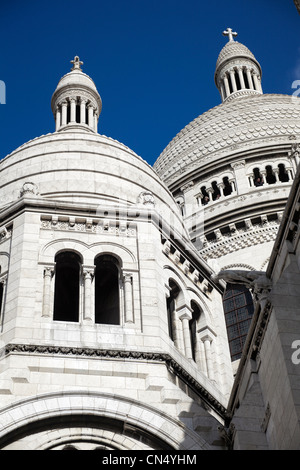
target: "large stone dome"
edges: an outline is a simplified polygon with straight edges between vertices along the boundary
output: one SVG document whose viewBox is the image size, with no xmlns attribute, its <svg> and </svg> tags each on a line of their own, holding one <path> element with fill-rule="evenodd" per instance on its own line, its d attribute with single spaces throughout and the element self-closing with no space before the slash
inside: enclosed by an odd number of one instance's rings
<svg viewBox="0 0 300 470">
<path fill-rule="evenodd" d="M 233 160 L 242 152 L 265 147 L 280 143 L 287 143 L 292 144 L 300 135 L 300 99 L 294 96 L 269 94 L 241 96 L 232 101 L 227 101 L 215 107 L 196 118 L 180 131 L 163 151 L 155 163 L 154 168 L 162 179 L 170 186 L 177 180 L 181 180 L 191 172 L 195 175 L 197 169 L 218 161 Z"/>
<path fill-rule="evenodd" d="M 126 146 L 111 138 L 101 135 L 88 133 L 78 130 L 59 132 L 39 137 L 21 146 L 0 162 L 1 183 L 0 188 L 0 208 L 17 201 L 23 195 L 25 186 L 29 183 L 36 189 L 32 190 L 37 196 L 47 200 L 62 201 L 76 205 L 81 204 L 97 207 L 103 205 L 121 206 L 125 207 L 136 206 L 142 206 L 156 209 L 168 220 L 174 220 L 176 226 L 181 227 L 182 223 L 180 214 L 172 196 L 150 165 Z"/>
</svg>

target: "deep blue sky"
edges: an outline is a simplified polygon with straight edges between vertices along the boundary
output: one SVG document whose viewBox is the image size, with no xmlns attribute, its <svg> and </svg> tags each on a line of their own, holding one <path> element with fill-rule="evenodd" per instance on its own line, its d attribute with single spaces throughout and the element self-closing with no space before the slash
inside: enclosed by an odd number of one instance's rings
<svg viewBox="0 0 300 470">
<path fill-rule="evenodd" d="M 93 78 L 103 101 L 103 110 L 100 118 L 98 132 L 123 142 L 151 164 L 152 164 L 174 136 L 195 117 L 220 103 L 220 97 L 214 83 L 214 71 L 218 54 L 228 40 L 221 35 L 224 29 L 231 27 L 239 33 L 237 40 L 246 45 L 255 55 L 263 69 L 262 85 L 265 93 L 293 94 L 292 82 L 300 79 L 300 17 L 292 0 L 107 0 L 0 0 L 0 79 L 6 83 L 6 105 L 0 105 L 0 159 L 30 139 L 54 131 L 54 122 L 50 105 L 51 97 L 60 78 L 70 71 L 70 61 L 77 54 L 84 62 L 83 71 Z"/>
</svg>

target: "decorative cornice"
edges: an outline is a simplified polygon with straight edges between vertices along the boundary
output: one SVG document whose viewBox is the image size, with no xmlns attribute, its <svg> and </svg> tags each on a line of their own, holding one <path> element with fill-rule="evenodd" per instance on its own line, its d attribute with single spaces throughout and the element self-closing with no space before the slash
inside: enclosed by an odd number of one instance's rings
<svg viewBox="0 0 300 470">
<path fill-rule="evenodd" d="M 226 238 L 224 236 L 222 240 L 209 242 L 204 248 L 200 250 L 202 257 L 206 260 L 212 257 L 217 258 L 227 254 L 232 253 L 239 250 L 243 248 L 250 247 L 260 244 L 275 240 L 277 235 L 279 225 L 272 225 L 268 224 L 268 226 L 250 231 L 246 231 L 232 236 L 231 235 Z"/>
<path fill-rule="evenodd" d="M 144 361 L 152 361 L 165 363 L 168 370 L 177 376 L 199 396 L 203 402 L 202 406 L 213 409 L 221 418 L 225 420 L 227 416 L 226 408 L 214 397 L 190 374 L 176 361 L 168 354 L 151 352 L 139 351 L 97 349 L 82 347 L 84 348 L 68 347 L 62 346 L 15 344 L 9 344 L 4 347 L 4 356 L 11 353 L 26 354 L 33 354 L 56 355 L 70 356 L 93 357 L 99 358 Z"/>
</svg>

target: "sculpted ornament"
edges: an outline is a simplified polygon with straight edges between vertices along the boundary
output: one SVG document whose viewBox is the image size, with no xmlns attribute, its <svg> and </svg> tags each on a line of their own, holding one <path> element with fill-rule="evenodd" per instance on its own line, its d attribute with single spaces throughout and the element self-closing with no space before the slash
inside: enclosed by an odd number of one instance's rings
<svg viewBox="0 0 300 470">
<path fill-rule="evenodd" d="M 230 270 L 222 270 L 217 275 L 213 275 L 212 278 L 215 282 L 221 279 L 229 283 L 235 284 L 239 284 L 243 285 L 253 292 L 254 299 L 257 302 L 261 302 L 267 299 L 271 289 L 272 285 L 271 280 L 267 278 L 265 272 L 261 271 Z"/>
<path fill-rule="evenodd" d="M 39 194 L 38 186 L 34 183 L 30 182 L 27 182 L 23 184 L 23 185 L 20 192 L 20 197 L 31 197 L 38 196 Z"/>
<path fill-rule="evenodd" d="M 146 206 L 150 206 L 154 207 L 155 206 L 155 202 L 154 197 L 151 191 L 145 191 L 141 193 L 140 194 L 138 198 L 138 203 L 142 204 Z"/>
</svg>

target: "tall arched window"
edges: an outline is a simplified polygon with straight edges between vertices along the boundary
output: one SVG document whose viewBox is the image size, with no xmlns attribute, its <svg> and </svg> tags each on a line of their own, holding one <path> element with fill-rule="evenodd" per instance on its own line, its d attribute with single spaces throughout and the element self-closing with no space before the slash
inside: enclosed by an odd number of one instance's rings
<svg viewBox="0 0 300 470">
<path fill-rule="evenodd" d="M 251 294 L 247 288 L 241 285 L 233 284 L 228 284 L 223 299 L 223 305 L 227 330 L 231 356 L 232 361 L 239 359 L 241 356 L 244 344 L 254 311 L 253 302 Z"/>
<path fill-rule="evenodd" d="M 120 324 L 120 305 L 119 282 L 119 263 L 117 259 L 110 255 L 100 255 L 95 260 L 95 307 L 95 322 L 101 324 L 113 324 L 115 325 Z"/>
<path fill-rule="evenodd" d="M 167 309 L 168 321 L 169 337 L 170 337 L 173 342 L 175 338 L 174 319 L 174 313 L 176 310 L 176 300 L 179 294 L 180 290 L 179 286 L 172 280 L 169 281 L 170 294 L 168 298 L 167 299 Z"/>
<path fill-rule="evenodd" d="M 266 168 L 266 182 L 269 184 L 275 184 L 276 182 L 276 178 L 274 174 L 273 169 L 271 165 L 267 165 Z"/>
<path fill-rule="evenodd" d="M 218 188 L 217 183 L 215 180 L 213 183 L 212 181 L 212 187 L 213 191 L 212 196 L 213 201 L 219 199 L 221 195 L 220 189 Z"/>
<path fill-rule="evenodd" d="M 255 168 L 253 169 L 254 181 L 254 185 L 257 187 L 262 186 L 264 185 L 262 176 L 260 172 L 259 168 Z"/>
<path fill-rule="evenodd" d="M 193 301 L 191 301 L 192 317 L 192 318 L 189 322 L 189 328 L 190 332 L 191 342 L 192 353 L 194 361 L 196 360 L 197 340 L 197 326 L 200 316 L 201 312 L 200 309 L 197 304 Z"/>
<path fill-rule="evenodd" d="M 289 176 L 285 168 L 285 166 L 284 164 L 280 164 L 278 165 L 279 173 L 279 180 L 282 182 L 288 182 L 289 180 Z"/>
<path fill-rule="evenodd" d="M 80 282 L 81 260 L 79 255 L 71 251 L 66 251 L 58 254 L 55 258 L 56 267 L 55 268 L 55 285 L 54 308 L 54 320 L 75 322 L 79 322 L 79 298 L 80 292 L 79 288 Z"/>
<path fill-rule="evenodd" d="M 223 180 L 224 187 L 223 192 L 224 196 L 228 196 L 232 193 L 233 189 L 232 188 L 232 184 L 229 182 L 229 178 L 228 177 L 224 177 Z"/>
</svg>

